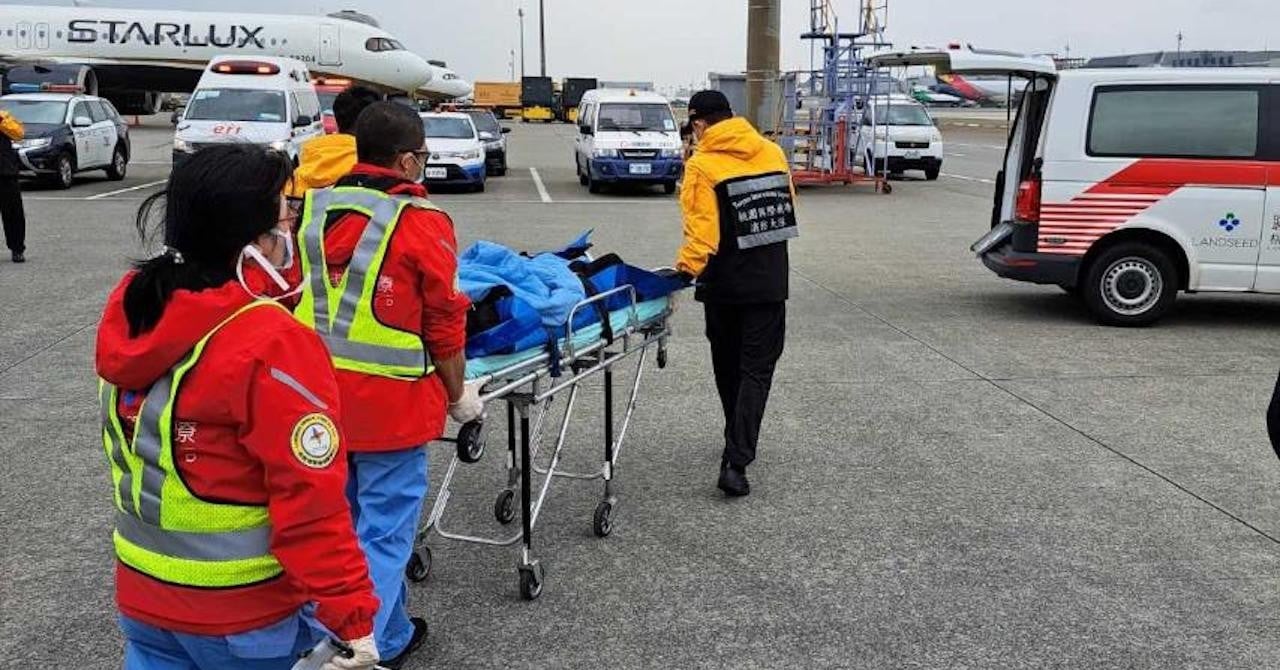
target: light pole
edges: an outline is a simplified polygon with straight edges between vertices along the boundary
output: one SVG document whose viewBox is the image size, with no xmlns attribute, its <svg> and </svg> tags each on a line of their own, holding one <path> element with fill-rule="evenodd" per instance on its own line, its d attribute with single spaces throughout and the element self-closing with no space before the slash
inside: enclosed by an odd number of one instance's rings
<svg viewBox="0 0 1280 670">
<path fill-rule="evenodd" d="M 523 21 L 524 19 L 524 12 L 522 7 L 518 9 L 519 36 L 520 50 L 520 73 L 522 80 L 525 75 L 525 54 Z"/>
<path fill-rule="evenodd" d="M 547 73 L 546 64 L 545 23 L 545 17 L 544 0 L 539 0 L 539 21 L 541 60 L 540 76 L 546 77 Z"/>
</svg>

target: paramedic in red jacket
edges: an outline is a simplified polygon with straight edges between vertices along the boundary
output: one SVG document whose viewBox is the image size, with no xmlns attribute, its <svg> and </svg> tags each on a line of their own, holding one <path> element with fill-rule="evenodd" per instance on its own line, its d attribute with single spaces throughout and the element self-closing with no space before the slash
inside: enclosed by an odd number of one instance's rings
<svg viewBox="0 0 1280 670">
<path fill-rule="evenodd" d="M 288 158 L 246 144 L 205 148 L 173 171 L 166 192 L 145 202 L 137 224 L 145 239 L 162 239 L 166 250 L 128 273 L 110 295 L 97 334 L 96 354 L 103 440 L 111 470 L 110 489 L 115 508 L 116 588 L 126 646 L 125 668 L 290 668 L 299 655 L 329 634 L 351 644 L 354 656 L 332 660 L 326 668 L 369 669 L 378 661 L 372 623 L 378 606 L 345 498 L 347 436 L 339 428 L 339 391 L 329 356 L 319 338 L 268 297 L 287 291 L 279 272 L 293 260 L 282 191 L 291 171 Z"/>
<path fill-rule="evenodd" d="M 376 102 L 365 109 L 355 124 L 358 164 L 332 188 L 308 192 L 298 233 L 303 285 L 296 316 L 317 329 L 330 348 L 337 371 L 344 427 L 350 449 L 348 498 L 380 603 L 375 629 L 384 666 L 396 668 L 425 641 L 426 621 L 408 615 L 404 571 L 413 551 L 417 527 L 428 487 L 426 444 L 443 436 L 447 414 L 462 423 L 478 418 L 483 408 L 473 387 L 464 386 L 465 319 L 470 302 L 457 288 L 456 240 L 451 219 L 426 200 L 426 192 L 419 182 L 427 156 L 423 123 L 415 111 L 395 102 Z"/>
</svg>

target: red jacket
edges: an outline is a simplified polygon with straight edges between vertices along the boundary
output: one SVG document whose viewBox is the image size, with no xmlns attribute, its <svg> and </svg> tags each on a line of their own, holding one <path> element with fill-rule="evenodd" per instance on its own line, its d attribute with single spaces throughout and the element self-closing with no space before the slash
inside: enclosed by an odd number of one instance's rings
<svg viewBox="0 0 1280 670">
<path fill-rule="evenodd" d="M 243 313 L 214 335 L 178 391 L 174 421 L 175 462 L 185 484 L 201 499 L 267 506 L 272 525 L 271 551 L 283 566 L 284 575 L 257 585 L 231 589 L 190 588 L 158 581 L 117 562 L 117 603 L 125 615 L 162 628 L 202 635 L 226 635 L 257 629 L 283 619 L 310 600 L 317 603 L 317 618 L 343 640 L 370 635 L 377 604 L 345 495 L 347 469 L 340 429 L 338 455 L 325 467 L 309 467 L 293 454 L 292 431 L 301 418 L 318 412 L 337 419 L 339 395 L 330 358 L 321 340 L 284 310 L 262 307 Z M 121 390 L 119 410 L 129 436 L 145 391 L 180 361 L 216 325 L 252 300 L 235 280 L 213 290 L 175 292 L 155 329 L 131 339 L 122 300 L 133 273 L 127 275 L 110 295 L 97 333 L 97 374 Z M 291 376 L 329 408 L 324 410 L 270 373 L 273 368 Z M 265 285 L 265 276 L 249 269 L 250 280 Z"/>
<path fill-rule="evenodd" d="M 419 333 L 432 360 L 456 356 L 465 349 L 465 315 L 470 306 L 468 298 L 457 289 L 457 245 L 452 222 L 445 213 L 406 207 L 390 242 L 375 291 L 374 315 L 381 323 L 401 331 Z M 342 402 L 342 424 L 349 437 L 350 450 L 370 452 L 399 450 L 420 446 L 443 435 L 449 398 L 442 382 L 435 373 L 411 382 L 341 370 L 337 373 Z M 328 223 L 325 235 L 325 254 L 330 276 L 336 285 L 350 261 L 368 219 L 359 213 L 346 213 Z M 403 180 L 393 171 L 360 163 L 337 184 L 341 186 L 359 186 L 389 193 L 426 197 L 423 186 Z"/>
</svg>

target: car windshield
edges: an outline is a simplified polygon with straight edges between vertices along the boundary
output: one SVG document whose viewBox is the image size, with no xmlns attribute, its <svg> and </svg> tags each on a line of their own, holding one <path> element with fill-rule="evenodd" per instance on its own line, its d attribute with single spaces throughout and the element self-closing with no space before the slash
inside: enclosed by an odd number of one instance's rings
<svg viewBox="0 0 1280 670">
<path fill-rule="evenodd" d="M 648 131 L 673 132 L 677 129 L 668 105 L 663 104 L 647 103 L 607 103 L 601 105 L 598 115 L 598 129 L 602 131 Z"/>
<path fill-rule="evenodd" d="M 184 120 L 206 120 L 248 122 L 283 122 L 286 118 L 286 108 L 284 92 L 273 90 L 243 89 L 201 89 L 194 94 L 184 115 Z"/>
<path fill-rule="evenodd" d="M 454 117 L 423 117 L 426 138 L 459 139 L 473 139 L 475 135 L 471 124 L 466 119 Z"/>
<path fill-rule="evenodd" d="M 881 125 L 904 126 L 932 126 L 933 122 L 924 108 L 918 105 L 909 103 L 905 103 L 897 105 L 877 105 L 875 111 L 875 119 L 877 124 Z M 871 123 L 868 118 L 867 123 Z"/>
<path fill-rule="evenodd" d="M 65 122 L 67 102 L 11 99 L 0 99 L 0 109 L 7 111 L 24 124 L 61 124 Z"/>
<path fill-rule="evenodd" d="M 496 119 L 491 113 L 485 112 L 469 112 L 470 115 L 478 131 L 483 132 L 488 132 L 495 135 L 501 133 L 501 128 Z"/>
</svg>

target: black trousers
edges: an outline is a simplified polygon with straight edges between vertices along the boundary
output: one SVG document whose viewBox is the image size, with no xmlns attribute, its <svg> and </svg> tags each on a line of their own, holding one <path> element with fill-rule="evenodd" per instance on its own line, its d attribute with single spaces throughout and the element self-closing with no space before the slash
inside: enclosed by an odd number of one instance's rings
<svg viewBox="0 0 1280 670">
<path fill-rule="evenodd" d="M 18 176 L 0 176 L 0 220 L 2 218 L 5 241 L 9 250 L 19 253 L 25 252 L 25 242 L 26 222 Z"/>
<path fill-rule="evenodd" d="M 744 468 L 755 459 L 760 428 L 770 391 L 775 367 L 784 349 L 785 331 L 785 302 L 757 304 L 705 304 L 706 335 L 710 343 L 715 379 L 725 418 L 725 437 L 724 461 L 737 468 Z"/>
</svg>

